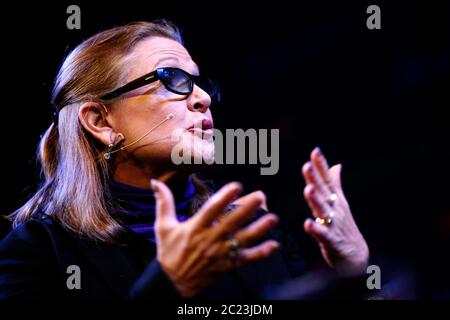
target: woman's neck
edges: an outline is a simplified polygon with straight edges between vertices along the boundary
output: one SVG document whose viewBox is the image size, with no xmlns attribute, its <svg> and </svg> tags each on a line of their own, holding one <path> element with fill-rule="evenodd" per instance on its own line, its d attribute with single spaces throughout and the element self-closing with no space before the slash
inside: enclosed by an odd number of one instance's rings
<svg viewBox="0 0 450 320">
<path fill-rule="evenodd" d="M 178 180 L 184 180 L 188 177 L 190 173 L 179 170 L 153 170 L 149 168 L 146 169 L 130 165 L 121 164 L 123 165 L 118 166 L 114 172 L 113 179 L 118 182 L 128 185 L 132 186 L 146 189 L 150 189 L 150 179 L 156 179 L 168 184 L 175 182 Z"/>
</svg>

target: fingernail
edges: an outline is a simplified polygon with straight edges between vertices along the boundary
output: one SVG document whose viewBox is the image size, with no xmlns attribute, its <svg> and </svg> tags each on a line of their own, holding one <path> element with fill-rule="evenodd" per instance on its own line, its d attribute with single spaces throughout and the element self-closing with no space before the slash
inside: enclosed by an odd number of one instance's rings
<svg viewBox="0 0 450 320">
<path fill-rule="evenodd" d="M 271 225 L 277 224 L 279 220 L 277 216 L 273 213 L 267 213 L 270 215 L 270 219 L 269 220 Z"/>
<path fill-rule="evenodd" d="M 243 188 L 243 185 L 239 182 L 233 182 L 234 185 L 236 189 L 237 194 L 238 193 L 242 192 Z"/>
<path fill-rule="evenodd" d="M 322 155 L 322 152 L 319 146 L 317 146 L 316 148 L 315 146 L 315 151 Z"/>
<path fill-rule="evenodd" d="M 150 182 L 151 189 L 156 192 L 157 190 L 157 183 L 156 179 L 151 179 Z"/>
</svg>

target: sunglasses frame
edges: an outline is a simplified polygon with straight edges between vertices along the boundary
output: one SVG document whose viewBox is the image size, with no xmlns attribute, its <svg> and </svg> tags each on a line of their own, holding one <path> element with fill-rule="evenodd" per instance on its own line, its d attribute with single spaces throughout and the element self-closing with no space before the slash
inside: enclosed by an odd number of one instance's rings
<svg viewBox="0 0 450 320">
<path fill-rule="evenodd" d="M 207 79 L 200 76 L 196 76 L 192 75 L 185 71 L 179 68 L 171 67 L 161 67 L 136 79 L 100 97 L 103 100 L 110 100 L 116 98 L 121 95 L 156 81 L 160 80 L 163 84 L 166 89 L 174 93 L 181 95 L 189 95 L 193 92 L 194 84 L 196 84 L 201 88 L 201 83 L 203 79 Z M 168 70 L 175 70 L 185 75 L 190 81 L 191 85 L 188 92 L 184 92 L 178 91 L 170 87 L 164 74 Z M 211 96 L 212 100 L 214 98 L 218 101 L 220 101 L 220 93 L 218 87 L 216 83 L 209 79 L 208 79 L 217 90 L 216 97 Z"/>
</svg>

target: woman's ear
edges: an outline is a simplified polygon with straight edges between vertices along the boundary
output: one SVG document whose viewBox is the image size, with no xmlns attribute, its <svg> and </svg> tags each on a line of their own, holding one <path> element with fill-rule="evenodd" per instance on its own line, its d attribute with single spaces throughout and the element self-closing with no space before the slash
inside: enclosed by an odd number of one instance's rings
<svg viewBox="0 0 450 320">
<path fill-rule="evenodd" d="M 89 132 L 98 140 L 102 142 L 103 144 L 108 145 L 112 143 L 116 140 L 116 133 L 107 120 L 108 116 L 108 112 L 105 106 L 102 104 L 94 102 L 85 102 L 80 108 L 78 115 L 80 121 L 83 127 Z"/>
</svg>

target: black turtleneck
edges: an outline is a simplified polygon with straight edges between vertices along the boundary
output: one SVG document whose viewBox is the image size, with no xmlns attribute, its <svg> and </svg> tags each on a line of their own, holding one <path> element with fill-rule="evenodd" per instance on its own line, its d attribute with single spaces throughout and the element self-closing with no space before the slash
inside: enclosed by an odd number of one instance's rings
<svg viewBox="0 0 450 320">
<path fill-rule="evenodd" d="M 154 226 L 156 211 L 155 212 L 156 205 L 154 192 L 150 189 L 146 189 L 132 186 L 118 182 L 113 180 L 110 184 L 110 189 L 115 203 L 119 206 L 115 213 L 121 223 L 139 235 L 155 243 Z M 189 216 L 189 210 L 191 202 L 195 196 L 195 188 L 193 184 L 192 179 L 189 177 L 185 179 L 168 185 L 174 196 L 177 216 L 179 221 L 185 221 Z"/>
</svg>

